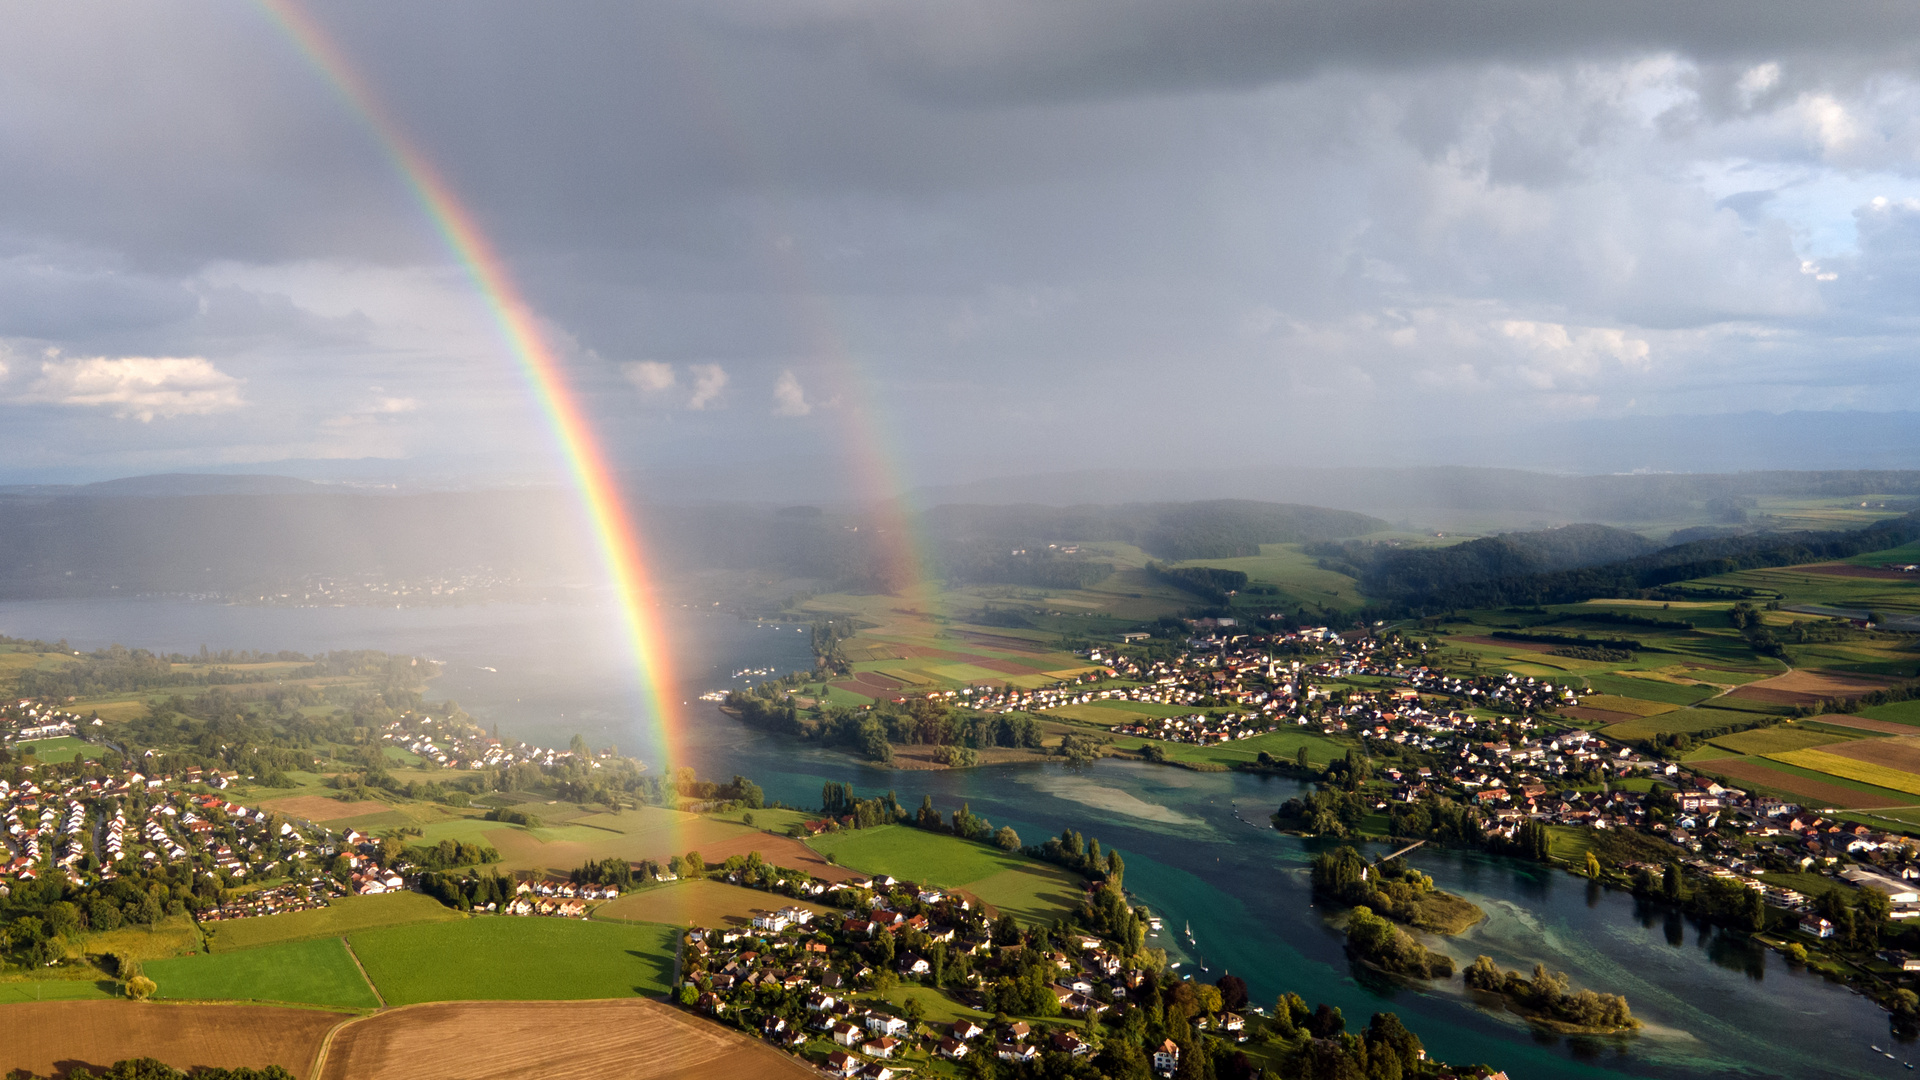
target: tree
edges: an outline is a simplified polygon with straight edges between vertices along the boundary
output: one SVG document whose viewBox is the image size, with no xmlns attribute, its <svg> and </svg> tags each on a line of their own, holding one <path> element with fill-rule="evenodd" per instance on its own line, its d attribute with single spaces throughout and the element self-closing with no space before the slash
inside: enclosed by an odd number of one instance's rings
<svg viewBox="0 0 1920 1080">
<path fill-rule="evenodd" d="M 1586 853 L 1585 863 L 1586 867 L 1585 873 L 1588 878 L 1596 880 L 1600 877 L 1602 870 L 1600 863 L 1595 853 L 1590 850 Z"/>
<path fill-rule="evenodd" d="M 1663 879 L 1663 891 L 1667 899 L 1671 901 L 1676 901 L 1680 899 L 1682 891 L 1682 872 L 1679 863 L 1670 861 L 1665 868 Z"/>
<path fill-rule="evenodd" d="M 1295 761 L 1296 765 L 1303 769 L 1310 768 L 1310 763 L 1308 749 L 1304 744 L 1296 750 Z"/>
<path fill-rule="evenodd" d="M 135 1000 L 145 1000 L 157 990 L 157 983 L 143 975 L 136 975 L 126 981 L 126 990 L 127 996 Z"/>
<path fill-rule="evenodd" d="M 919 997 L 909 996 L 903 1007 L 903 1017 L 908 1022 L 910 1031 L 917 1029 L 925 1017 L 925 1008 Z"/>
<path fill-rule="evenodd" d="M 1013 828 L 1009 826 L 1002 826 L 996 833 L 994 839 L 996 846 L 1007 851 L 1018 851 L 1021 846 L 1020 838 Z"/>
</svg>

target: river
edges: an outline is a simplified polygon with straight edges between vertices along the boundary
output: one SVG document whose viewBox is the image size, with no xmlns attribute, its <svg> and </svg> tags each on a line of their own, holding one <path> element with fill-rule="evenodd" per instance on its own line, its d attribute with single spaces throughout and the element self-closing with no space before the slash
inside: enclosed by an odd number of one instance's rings
<svg viewBox="0 0 1920 1080">
<path fill-rule="evenodd" d="M 894 788 L 910 806 L 927 793 L 947 812 L 961 802 L 1032 843 L 1069 825 L 1123 852 L 1129 890 L 1166 919 L 1158 944 L 1204 979 L 1229 971 L 1246 979 L 1257 1002 L 1269 1003 L 1284 989 L 1339 1006 L 1354 1026 L 1382 1009 L 1397 1011 L 1437 1057 L 1460 1063 L 1487 1062 L 1522 1078 L 1699 1076 L 1809 1078 L 1912 1075 L 1902 1066 L 1920 1047 L 1890 1043 L 1885 1013 L 1848 990 L 1794 968 L 1774 953 L 1562 873 L 1484 854 L 1421 848 L 1408 860 L 1490 912 L 1487 922 L 1445 945 L 1462 967 L 1482 952 L 1513 968 L 1544 962 L 1589 988 L 1625 994 L 1647 1028 L 1632 1038 L 1570 1038 L 1539 1034 L 1518 1019 L 1474 1004 L 1459 986 L 1415 988 L 1354 971 L 1310 897 L 1306 872 L 1314 844 L 1265 828 L 1265 816 L 1302 786 L 1293 780 L 1106 760 L 1086 769 L 1038 765 L 937 772 L 892 772 L 744 727 L 696 700 L 700 691 L 742 684 L 733 674 L 747 668 L 793 669 L 811 663 L 804 628 L 763 626 L 716 614 L 680 610 L 667 617 L 678 667 L 675 699 L 690 702 L 676 760 L 706 774 L 753 776 L 774 799 L 815 806 L 824 780 L 851 780 L 863 794 Z M 639 692 L 611 610 L 595 605 L 502 605 L 415 609 L 238 607 L 165 601 L 0 602 L 0 634 L 67 641 L 83 650 L 115 642 L 165 651 L 376 648 L 431 657 L 445 664 L 431 694 L 451 698 L 508 736 L 561 746 L 574 731 L 646 757 L 659 740 L 637 725 Z M 1196 943 L 1188 948 L 1178 930 L 1190 922 Z M 1897 1062 L 1869 1049 L 1870 1043 L 1893 1050 Z"/>
</svg>

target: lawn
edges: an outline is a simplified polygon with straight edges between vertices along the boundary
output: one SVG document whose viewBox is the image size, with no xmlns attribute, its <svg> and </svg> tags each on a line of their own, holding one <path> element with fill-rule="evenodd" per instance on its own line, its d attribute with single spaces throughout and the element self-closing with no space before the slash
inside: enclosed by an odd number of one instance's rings
<svg viewBox="0 0 1920 1080">
<path fill-rule="evenodd" d="M 411 891 L 336 899 L 326 908 L 203 924 L 210 951 L 217 952 L 254 948 L 269 944 L 324 937 L 334 937 L 374 927 L 456 919 L 460 915 L 429 897 Z"/>
<path fill-rule="evenodd" d="M 897 984 L 885 993 L 883 999 L 894 1006 L 894 1015 L 903 1015 L 906 1001 L 910 998 L 920 1001 L 927 1023 L 950 1024 L 963 1018 L 987 1025 L 993 1020 L 993 1014 L 958 1003 L 939 990 L 929 987 L 906 984 Z"/>
<path fill-rule="evenodd" d="M 1190 763 L 1207 763 L 1228 766 L 1256 763 L 1261 751 L 1285 762 L 1294 762 L 1300 747 L 1307 747 L 1310 764 L 1319 765 L 1344 757 L 1347 747 L 1324 736 L 1306 730 L 1285 728 L 1248 739 L 1204 746 L 1193 744 L 1140 739 L 1123 739 L 1115 743 L 1116 750 L 1137 752 L 1141 747 L 1151 744 L 1160 746 L 1171 760 Z"/>
<path fill-rule="evenodd" d="M 902 825 L 827 833 L 808 841 L 809 846 L 845 866 L 870 874 L 883 874 L 953 889 L 1009 869 L 1021 869 L 1039 865 L 1021 856 L 978 843 Z"/>
<path fill-rule="evenodd" d="M 119 985 L 113 980 L 95 978 L 91 979 L 29 979 L 0 981 L 0 1004 L 35 1002 L 110 999 L 123 997 Z"/>
<path fill-rule="evenodd" d="M 39 761 L 47 763 L 64 763 L 73 761 L 77 756 L 96 760 L 102 754 L 103 748 L 71 736 L 20 743 L 14 748 L 22 755 L 30 753 Z"/>
<path fill-rule="evenodd" d="M 575 1000 L 665 994 L 674 973 L 677 930 L 657 924 L 626 924 L 561 918 L 482 916 L 454 921 L 372 929 L 349 936 L 350 944 L 389 1006 L 444 1000 Z"/>
<path fill-rule="evenodd" d="M 1083 896 L 1079 877 L 1068 871 L 985 845 L 901 825 L 824 834 L 808 844 L 843 866 L 874 875 L 884 874 L 925 884 L 965 890 L 1000 911 L 1012 914 L 1023 923 L 1050 923 L 1076 906 Z"/>
<path fill-rule="evenodd" d="M 145 973 L 157 983 L 159 998 L 202 1000 L 259 1000 L 357 1008 L 376 1008 L 379 1003 L 340 938 L 322 938 L 305 941 L 288 942 L 251 949 L 148 962 L 144 966 Z"/>
</svg>

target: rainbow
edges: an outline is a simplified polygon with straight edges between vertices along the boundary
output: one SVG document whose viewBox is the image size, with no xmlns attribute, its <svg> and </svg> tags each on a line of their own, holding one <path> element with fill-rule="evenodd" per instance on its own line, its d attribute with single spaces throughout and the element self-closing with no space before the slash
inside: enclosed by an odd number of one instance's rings
<svg viewBox="0 0 1920 1080">
<path fill-rule="evenodd" d="M 327 32 L 290 0 L 257 0 L 258 4 L 377 139 L 446 246 L 480 294 L 541 409 L 559 447 L 594 534 L 598 551 L 618 598 L 623 625 L 638 670 L 643 705 L 652 719 L 661 777 L 667 776 L 679 753 L 683 718 L 669 694 L 674 681 L 643 544 L 609 459 L 553 350 L 501 257 L 469 209 L 374 94 Z"/>
</svg>

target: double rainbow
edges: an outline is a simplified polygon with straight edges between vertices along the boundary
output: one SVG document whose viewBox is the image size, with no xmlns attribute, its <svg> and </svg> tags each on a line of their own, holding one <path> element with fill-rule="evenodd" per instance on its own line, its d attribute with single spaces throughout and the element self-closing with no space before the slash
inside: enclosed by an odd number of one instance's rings
<svg viewBox="0 0 1920 1080">
<path fill-rule="evenodd" d="M 679 751 L 680 715 L 669 693 L 674 683 L 642 541 L 610 461 L 530 306 L 526 303 L 505 264 L 469 210 L 393 116 L 388 113 L 326 31 L 290 0 L 258 0 L 259 4 L 353 112 L 367 125 L 445 244 L 480 294 L 551 428 L 590 523 L 608 577 L 617 594 L 622 621 L 638 671 L 644 708 L 651 714 L 663 777 Z"/>
</svg>

